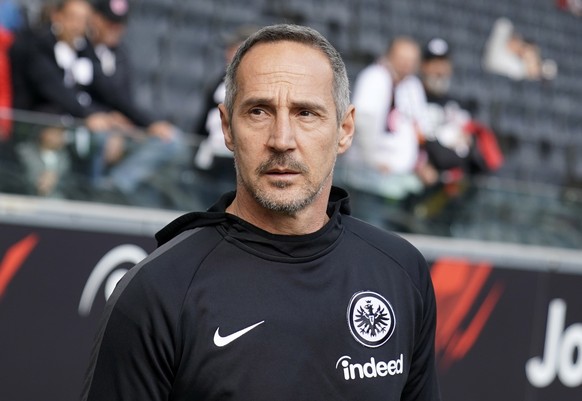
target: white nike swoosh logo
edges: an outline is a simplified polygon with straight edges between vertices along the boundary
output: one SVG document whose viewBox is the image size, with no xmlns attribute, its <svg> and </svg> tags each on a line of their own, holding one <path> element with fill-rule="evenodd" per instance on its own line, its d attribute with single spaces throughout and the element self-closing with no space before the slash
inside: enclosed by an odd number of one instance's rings
<svg viewBox="0 0 582 401">
<path fill-rule="evenodd" d="M 217 347 L 223 347 L 227 345 L 242 336 L 258 326 L 264 322 L 264 320 L 253 325 L 238 331 L 234 333 L 224 337 L 220 336 L 218 327 L 215 333 L 213 339 L 214 343 Z"/>
</svg>

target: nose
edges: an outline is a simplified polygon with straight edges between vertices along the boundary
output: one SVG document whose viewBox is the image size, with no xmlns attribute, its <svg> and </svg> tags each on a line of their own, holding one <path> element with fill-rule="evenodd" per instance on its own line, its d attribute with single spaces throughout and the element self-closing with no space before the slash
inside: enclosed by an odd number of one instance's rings
<svg viewBox="0 0 582 401">
<path fill-rule="evenodd" d="M 277 113 L 273 128 L 270 134 L 267 144 L 268 147 L 277 152 L 286 152 L 295 148 L 296 147 L 295 132 L 289 113 Z"/>
</svg>

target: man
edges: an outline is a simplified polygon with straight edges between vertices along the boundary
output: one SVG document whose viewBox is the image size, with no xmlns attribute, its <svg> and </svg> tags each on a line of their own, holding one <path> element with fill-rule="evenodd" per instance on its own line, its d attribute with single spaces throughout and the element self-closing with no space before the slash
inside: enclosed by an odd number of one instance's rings
<svg viewBox="0 0 582 401">
<path fill-rule="evenodd" d="M 447 171 L 447 181 L 454 181 L 460 179 L 463 173 L 482 173 L 495 170 L 501 166 L 503 159 L 494 134 L 488 127 L 474 120 L 472 116 L 476 111 L 477 103 L 474 99 L 468 100 L 454 99 L 449 92 L 454 70 L 449 44 L 444 39 L 436 37 L 428 41 L 423 48 L 423 57 L 420 74 L 426 94 L 427 102 L 424 135 L 426 140 L 424 146 L 427 152 L 430 163 L 439 171 Z"/>
<path fill-rule="evenodd" d="M 224 71 L 216 82 L 212 82 L 205 96 L 203 119 L 194 130 L 195 133 L 206 136 L 199 146 L 194 159 L 194 163 L 198 171 L 202 189 L 209 189 L 208 194 L 204 196 L 209 200 L 208 205 L 215 201 L 217 194 L 234 189 L 236 181 L 232 152 L 226 147 L 222 130 L 219 105 L 224 102 L 225 94 Z M 230 63 L 240 45 L 253 33 L 259 29 L 257 27 L 244 25 L 240 27 L 225 38 L 224 60 L 226 66 Z M 209 186 L 205 183 L 213 183 Z"/>
<path fill-rule="evenodd" d="M 84 39 L 91 8 L 86 0 L 59 0 L 49 10 L 50 26 L 44 26 L 39 29 L 21 32 L 16 38 L 10 52 L 12 78 L 13 108 L 36 111 L 49 108 L 60 114 L 67 114 L 84 119 L 89 129 L 97 131 L 108 130 L 119 126 L 118 114 L 100 112 L 88 92 L 99 93 L 105 98 L 109 99 L 110 95 L 99 74 L 94 71 L 91 60 L 92 50 Z"/>
<path fill-rule="evenodd" d="M 355 140 L 353 152 L 347 158 L 349 166 L 346 172 L 346 179 L 353 187 L 388 198 L 402 200 L 410 194 L 422 191 L 423 185 L 417 175 L 419 168 L 419 139 L 424 123 L 423 119 L 426 101 L 422 85 L 416 75 L 420 61 L 420 48 L 414 39 L 407 37 L 397 37 L 392 41 L 384 55 L 376 62 L 359 73 L 355 84 L 353 100 L 358 112 L 358 119 L 356 123 L 357 136 Z"/>
<path fill-rule="evenodd" d="M 89 39 L 95 53 L 94 61 L 96 70 L 100 72 L 108 89 L 109 99 L 98 92 L 91 93 L 97 106 L 105 112 L 118 111 L 122 113 L 126 121 L 126 132 L 121 136 L 108 135 L 107 148 L 109 154 L 117 154 L 110 161 L 111 166 L 106 177 L 97 183 L 99 188 L 114 187 L 127 196 L 131 195 L 152 176 L 160 168 L 179 156 L 183 148 L 181 135 L 173 125 L 157 117 L 155 112 L 143 109 L 138 106 L 133 95 L 132 80 L 132 67 L 128 53 L 122 44 L 130 9 L 129 0 L 92 0 L 93 12 L 89 21 Z M 148 135 L 146 140 L 133 141 L 128 134 L 137 127 L 142 128 Z M 132 202 L 142 202 L 144 194 L 132 197 Z M 112 96 L 116 101 L 111 101 Z"/>
<path fill-rule="evenodd" d="M 118 104 L 108 104 L 108 99 L 101 99 L 99 93 L 95 94 L 97 101 L 101 101 L 101 107 L 108 108 L 117 107 L 137 126 L 146 128 L 152 134 L 166 140 L 171 140 L 173 127 L 167 122 L 155 118 L 154 112 L 142 110 L 138 107 L 133 96 L 132 81 L 132 66 L 126 49 L 122 44 L 130 9 L 128 0 L 92 0 L 93 12 L 89 21 L 89 38 L 94 48 L 99 65 L 108 87 L 118 98 Z"/>
<path fill-rule="evenodd" d="M 207 212 L 183 215 L 156 235 L 161 247 L 124 277 L 108 302 L 85 385 L 83 400 L 439 400 L 434 361 L 435 300 L 428 271 L 422 256 L 406 241 L 350 217 L 347 192 L 331 186 L 336 157 L 350 148 L 354 127 L 354 107 L 349 104 L 349 86 L 343 60 L 326 39 L 310 28 L 278 24 L 258 31 L 241 46 L 227 70 L 225 103 L 220 105 L 225 142 L 234 153 L 238 191 L 226 195 Z"/>
</svg>

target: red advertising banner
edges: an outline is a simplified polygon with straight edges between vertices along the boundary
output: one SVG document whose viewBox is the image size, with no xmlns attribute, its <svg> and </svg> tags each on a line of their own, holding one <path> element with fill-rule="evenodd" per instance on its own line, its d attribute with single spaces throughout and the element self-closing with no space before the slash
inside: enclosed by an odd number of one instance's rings
<svg viewBox="0 0 582 401">
<path fill-rule="evenodd" d="M 551 272 L 549 265 L 547 271 L 509 268 L 484 260 L 476 261 L 458 257 L 450 258 L 444 248 L 442 256 L 429 261 L 437 298 L 438 318 L 436 348 L 443 398 L 448 401 L 579 401 L 582 396 L 582 275 Z M 0 230 L 0 400 L 21 401 L 75 400 L 79 397 L 93 339 L 106 299 L 121 276 L 156 246 L 152 237 L 77 230 L 2 224 Z"/>
</svg>

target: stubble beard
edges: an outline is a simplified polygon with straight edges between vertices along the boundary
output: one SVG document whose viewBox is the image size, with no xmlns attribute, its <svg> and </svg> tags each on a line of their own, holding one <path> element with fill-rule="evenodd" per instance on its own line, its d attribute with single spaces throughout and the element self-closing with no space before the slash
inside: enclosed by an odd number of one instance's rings
<svg viewBox="0 0 582 401">
<path fill-rule="evenodd" d="M 268 210 L 277 213 L 289 216 L 294 216 L 311 204 L 321 195 L 328 181 L 333 174 L 333 167 L 328 175 L 320 182 L 315 184 L 309 179 L 303 184 L 299 193 L 295 199 L 287 199 L 289 195 L 284 192 L 275 193 L 245 180 L 240 171 L 235 153 L 234 161 L 237 174 L 237 180 L 254 199 L 259 205 Z M 254 172 L 254 177 L 260 178 L 264 174 L 270 169 L 277 166 L 285 167 L 299 172 L 305 176 L 309 174 L 309 168 L 285 153 L 273 153 L 271 157 L 260 165 Z M 283 180 L 275 181 L 270 184 L 278 189 L 284 189 L 292 185 L 296 185 Z"/>
</svg>

